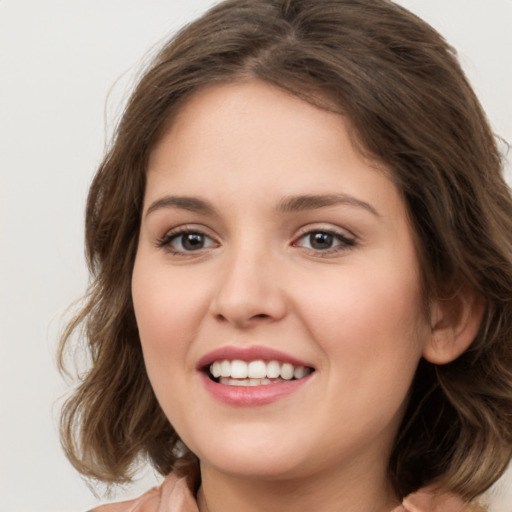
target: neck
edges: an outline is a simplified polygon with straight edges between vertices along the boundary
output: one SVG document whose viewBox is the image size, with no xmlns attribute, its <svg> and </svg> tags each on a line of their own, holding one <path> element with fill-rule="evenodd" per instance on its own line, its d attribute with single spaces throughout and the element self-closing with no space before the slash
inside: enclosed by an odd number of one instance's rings
<svg viewBox="0 0 512 512">
<path fill-rule="evenodd" d="M 331 470 L 325 474 L 306 475 L 301 478 L 264 480 L 255 478 L 245 478 L 224 473 L 202 462 L 201 467 L 202 484 L 198 496 L 199 512 L 308 512 L 312 510 L 320 512 L 389 512 L 399 504 L 387 481 L 386 468 L 377 472 L 375 466 L 369 471 Z"/>
</svg>

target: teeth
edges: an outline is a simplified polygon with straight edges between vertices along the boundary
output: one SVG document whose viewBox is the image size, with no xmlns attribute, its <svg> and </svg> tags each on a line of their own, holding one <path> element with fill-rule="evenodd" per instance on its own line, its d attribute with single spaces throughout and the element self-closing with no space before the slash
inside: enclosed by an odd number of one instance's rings
<svg viewBox="0 0 512 512">
<path fill-rule="evenodd" d="M 222 361 L 220 365 L 220 376 L 224 377 L 228 377 L 231 376 L 231 365 L 229 361 Z"/>
<path fill-rule="evenodd" d="M 296 379 L 300 379 L 304 377 L 307 373 L 307 369 L 304 367 L 296 367 L 295 369 L 294 367 L 293 377 Z"/>
<path fill-rule="evenodd" d="M 294 370 L 294 366 L 288 363 L 284 363 L 281 368 L 281 377 L 286 380 L 290 380 L 293 378 Z"/>
<path fill-rule="evenodd" d="M 237 379 L 246 379 L 248 376 L 248 364 L 242 361 L 236 360 L 231 362 L 231 377 Z"/>
<path fill-rule="evenodd" d="M 275 360 L 266 362 L 262 360 L 256 360 L 248 363 L 240 360 L 225 360 L 221 361 L 216 361 L 210 365 L 210 373 L 215 378 L 220 378 L 220 383 L 229 385 L 248 386 L 264 385 L 277 382 L 288 381 L 294 379 L 301 379 L 310 373 L 312 369 L 302 366 L 295 366 L 289 363 L 281 363 Z"/>
<path fill-rule="evenodd" d="M 210 370 L 211 374 L 216 378 L 220 377 L 222 373 L 222 366 L 220 362 L 216 361 L 211 365 Z"/>
<path fill-rule="evenodd" d="M 266 377 L 266 365 L 264 361 L 258 360 L 257 361 L 253 361 L 248 364 L 248 376 L 252 379 L 261 379 Z"/>
<path fill-rule="evenodd" d="M 266 378 L 260 379 L 239 379 L 225 378 L 221 377 L 219 380 L 219 383 L 224 385 L 237 386 L 247 387 L 272 384 L 280 382 L 286 382 L 281 378 L 270 380 Z"/>
<path fill-rule="evenodd" d="M 267 378 L 278 378 L 280 375 L 281 370 L 281 366 L 279 362 L 275 361 L 270 361 L 266 366 L 266 374 Z"/>
</svg>

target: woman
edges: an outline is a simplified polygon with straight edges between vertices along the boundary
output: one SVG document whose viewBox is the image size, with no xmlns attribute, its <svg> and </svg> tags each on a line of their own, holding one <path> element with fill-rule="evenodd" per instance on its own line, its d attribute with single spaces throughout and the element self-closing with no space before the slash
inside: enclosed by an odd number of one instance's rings
<svg viewBox="0 0 512 512">
<path fill-rule="evenodd" d="M 87 246 L 93 281 L 87 303 L 65 333 L 62 349 L 73 331 L 83 325 L 93 364 L 63 412 L 63 441 L 69 458 L 84 475 L 111 483 L 128 481 L 133 462 L 144 455 L 166 478 L 162 486 L 131 502 L 98 510 L 234 510 L 455 511 L 467 506 L 502 474 L 512 456 L 511 198 L 500 173 L 501 160 L 484 115 L 449 46 L 429 25 L 386 0 L 244 0 L 223 2 L 181 32 L 161 50 L 132 95 L 112 145 L 91 186 L 87 210 Z"/>
</svg>

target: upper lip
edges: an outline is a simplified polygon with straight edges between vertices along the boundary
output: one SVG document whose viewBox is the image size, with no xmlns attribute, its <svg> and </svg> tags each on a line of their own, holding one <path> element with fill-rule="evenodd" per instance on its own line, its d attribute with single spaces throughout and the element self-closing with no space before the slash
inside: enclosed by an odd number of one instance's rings
<svg viewBox="0 0 512 512">
<path fill-rule="evenodd" d="M 259 346 L 242 347 L 230 346 L 224 346 L 207 353 L 197 362 L 197 369 L 201 370 L 216 361 L 229 360 L 239 360 L 248 362 L 256 360 L 262 360 L 267 361 L 276 360 L 280 362 L 290 363 L 295 366 L 314 367 L 310 364 L 286 353 L 269 347 Z"/>
</svg>

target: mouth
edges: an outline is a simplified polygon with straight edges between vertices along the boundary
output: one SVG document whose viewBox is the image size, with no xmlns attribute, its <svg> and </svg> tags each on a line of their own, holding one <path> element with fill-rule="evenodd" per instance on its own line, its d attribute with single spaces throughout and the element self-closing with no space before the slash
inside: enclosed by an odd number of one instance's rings
<svg viewBox="0 0 512 512">
<path fill-rule="evenodd" d="M 263 386 L 299 380 L 303 379 L 313 372 L 313 368 L 272 359 L 268 360 L 259 359 L 250 361 L 222 359 L 223 360 L 216 360 L 202 369 L 211 381 L 224 385 L 244 387 Z"/>
</svg>

